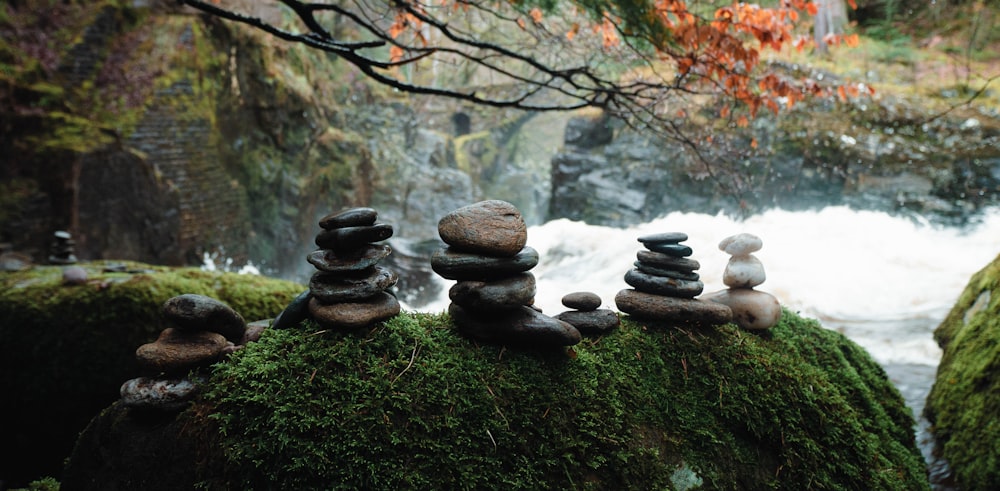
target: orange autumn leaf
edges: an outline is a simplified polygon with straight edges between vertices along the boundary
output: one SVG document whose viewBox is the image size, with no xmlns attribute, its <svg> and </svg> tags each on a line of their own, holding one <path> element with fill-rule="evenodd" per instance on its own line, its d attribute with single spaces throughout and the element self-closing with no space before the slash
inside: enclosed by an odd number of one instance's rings
<svg viewBox="0 0 1000 491">
<path fill-rule="evenodd" d="M 844 39 L 845 43 L 850 47 L 857 47 L 859 44 L 859 38 L 858 34 L 853 34 L 846 36 Z"/>
<path fill-rule="evenodd" d="M 580 27 L 579 23 L 574 23 L 566 34 L 566 36 L 567 40 L 572 41 L 579 31 Z"/>
<path fill-rule="evenodd" d="M 405 52 L 402 48 L 398 46 L 394 45 L 390 47 L 390 59 L 392 62 L 396 62 L 402 59 Z"/>
<path fill-rule="evenodd" d="M 758 146 L 758 142 L 756 138 L 752 138 L 750 144 L 751 148 L 752 148 L 756 149 Z"/>
<path fill-rule="evenodd" d="M 730 109 L 728 105 L 727 106 L 723 106 L 721 110 L 720 111 L 720 117 L 723 118 L 727 118 L 730 114 Z"/>
<path fill-rule="evenodd" d="M 535 7 L 530 10 L 529 14 L 532 19 L 535 23 L 540 23 L 543 17 L 542 11 L 539 8 Z"/>
<path fill-rule="evenodd" d="M 740 116 L 737 120 L 737 126 L 741 127 L 745 127 L 749 125 L 749 121 L 747 117 L 745 116 Z"/>
</svg>

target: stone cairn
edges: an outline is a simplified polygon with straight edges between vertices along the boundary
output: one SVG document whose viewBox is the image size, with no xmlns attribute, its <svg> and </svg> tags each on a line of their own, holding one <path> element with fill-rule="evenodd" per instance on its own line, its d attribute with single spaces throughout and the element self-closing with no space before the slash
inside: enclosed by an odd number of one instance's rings
<svg viewBox="0 0 1000 491">
<path fill-rule="evenodd" d="M 702 299 L 728 306 L 733 314 L 733 321 L 742 328 L 752 330 L 761 330 L 775 326 L 782 315 L 781 307 L 776 298 L 768 293 L 754 290 L 753 288 L 763 283 L 766 277 L 762 263 L 752 253 L 761 249 L 763 244 L 760 238 L 752 234 L 742 233 L 725 238 L 719 244 L 719 248 L 731 256 L 724 271 L 723 283 L 730 288 L 704 295 Z"/>
<path fill-rule="evenodd" d="M 53 241 L 50 246 L 50 254 L 48 260 L 49 264 L 60 265 L 70 265 L 78 263 L 75 254 L 75 242 L 69 232 L 63 231 L 56 231 L 53 235 Z"/>
<path fill-rule="evenodd" d="M 583 336 L 597 336 L 607 333 L 620 325 L 620 319 L 617 313 L 609 309 L 600 309 L 601 299 L 597 294 L 590 292 L 573 292 L 562 297 L 561 301 L 564 306 L 573 310 L 563 312 L 554 316 L 554 318 L 573 325 Z"/>
<path fill-rule="evenodd" d="M 172 326 L 162 331 L 156 341 L 140 346 L 136 351 L 136 358 L 143 376 L 126 381 L 120 389 L 123 405 L 135 408 L 167 411 L 183 409 L 197 393 L 198 377 L 193 380 L 188 376 L 193 370 L 211 365 L 250 342 L 256 341 L 266 326 L 266 321 L 253 323 L 248 326 L 241 315 L 224 303 L 206 296 L 194 294 L 186 294 L 170 298 L 163 306 L 164 319 Z"/>
<path fill-rule="evenodd" d="M 528 271 L 538 263 L 538 253 L 532 247 L 526 247 L 527 229 L 520 211 L 507 201 L 487 200 L 460 208 L 446 215 L 439 221 L 438 230 L 441 238 L 448 246 L 432 254 L 431 267 L 438 275 L 457 282 L 449 291 L 450 304 L 447 310 L 462 334 L 476 340 L 489 343 L 544 347 L 572 346 L 581 340 L 581 333 L 573 325 L 545 315 L 532 306 L 536 290 L 535 277 Z"/>
<path fill-rule="evenodd" d="M 692 248 L 681 243 L 688 239 L 687 234 L 676 232 L 648 235 L 637 239 L 646 248 L 637 252 L 637 260 L 625 276 L 625 282 L 634 288 L 619 291 L 615 299 L 618 309 L 635 317 L 659 321 L 688 322 L 709 325 L 724 324 L 732 320 L 732 311 L 725 305 L 703 301 L 693 298 L 702 293 L 704 286 L 696 272 L 700 267 L 700 262 L 689 258 L 693 252 Z"/>
<path fill-rule="evenodd" d="M 315 244 L 321 248 L 307 255 L 307 260 L 318 270 L 311 278 L 308 291 L 299 296 L 276 320 L 273 327 L 282 328 L 302 320 L 305 313 L 321 326 L 332 329 L 351 330 L 362 328 L 395 316 L 402 310 L 396 297 L 387 291 L 399 280 L 396 273 L 377 264 L 391 253 L 390 245 L 376 243 L 392 237 L 393 229 L 390 224 L 376 223 L 377 212 L 370 208 L 352 208 L 323 218 L 318 222 L 322 230 L 315 238 Z"/>
</svg>

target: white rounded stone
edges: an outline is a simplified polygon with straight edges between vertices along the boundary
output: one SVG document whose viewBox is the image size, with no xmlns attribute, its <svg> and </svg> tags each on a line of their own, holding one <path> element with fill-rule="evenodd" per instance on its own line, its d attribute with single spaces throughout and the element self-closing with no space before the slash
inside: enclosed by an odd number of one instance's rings
<svg viewBox="0 0 1000 491">
<path fill-rule="evenodd" d="M 733 288 L 752 288 L 761 284 L 766 280 L 766 276 L 764 268 L 760 260 L 755 256 L 751 254 L 735 256 L 730 258 L 723 275 L 723 283 L 727 286 Z"/>
<path fill-rule="evenodd" d="M 779 321 L 782 313 L 781 306 L 775 297 L 765 292 L 761 292 L 750 289 L 726 289 L 701 296 L 699 299 L 727 305 L 733 312 L 733 322 L 743 329 L 758 330 L 771 328 Z"/>
<path fill-rule="evenodd" d="M 719 249 L 733 256 L 743 256 L 757 251 L 761 249 L 763 244 L 761 238 L 755 235 L 747 233 L 741 233 L 723 239 L 719 244 Z"/>
</svg>

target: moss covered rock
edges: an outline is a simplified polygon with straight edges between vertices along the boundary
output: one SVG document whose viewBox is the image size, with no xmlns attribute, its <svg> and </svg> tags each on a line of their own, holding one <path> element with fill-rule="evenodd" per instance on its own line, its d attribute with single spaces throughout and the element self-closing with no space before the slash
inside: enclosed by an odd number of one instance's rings
<svg viewBox="0 0 1000 491">
<path fill-rule="evenodd" d="M 18 486 L 37 476 L 58 476 L 76 438 L 95 413 L 117 399 L 120 383 L 137 375 L 135 348 L 154 340 L 166 326 L 161 309 L 167 299 L 185 293 L 196 293 L 222 300 L 250 320 L 272 318 L 305 287 L 294 283 L 257 276 L 202 271 L 195 268 L 173 269 L 125 262 L 127 272 L 103 272 L 106 263 L 83 263 L 89 279 L 84 285 L 68 286 L 62 284 L 62 267 L 39 267 L 16 273 L 0 273 L 0 382 L 0 400 L 13 402 L 4 404 L 4 417 L 0 422 L 0 481 Z"/>
<path fill-rule="evenodd" d="M 1000 378 L 1000 257 L 974 275 L 950 313 L 935 331 L 935 338 L 944 351 L 936 380 L 927 400 L 926 411 L 938 443 L 941 454 L 951 465 L 957 481 L 963 490 L 994 490 L 1000 483 L 1000 447 L 996 446 L 1000 438 Z"/>
<path fill-rule="evenodd" d="M 201 398 L 175 419 L 144 421 L 149 416 L 115 405 L 96 418 L 84 432 L 68 464 L 62 489 L 176 489 L 198 483 L 210 489 L 555 489 L 928 489 L 926 471 L 914 442 L 912 416 L 881 368 L 856 343 L 786 310 L 779 325 L 764 334 L 748 333 L 729 325 L 707 331 L 641 324 L 626 318 L 618 331 L 562 351 L 532 352 L 477 345 L 459 336 L 447 315 L 402 314 L 371 330 L 349 335 L 325 331 L 308 322 L 296 329 L 266 331 L 262 339 L 217 365 Z M 164 465 L 156 455 L 184 455 L 184 462 Z"/>
</svg>

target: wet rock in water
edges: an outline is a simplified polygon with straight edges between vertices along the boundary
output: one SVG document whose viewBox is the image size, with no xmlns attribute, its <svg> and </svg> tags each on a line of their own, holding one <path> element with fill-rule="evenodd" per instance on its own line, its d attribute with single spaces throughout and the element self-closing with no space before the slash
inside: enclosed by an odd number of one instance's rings
<svg viewBox="0 0 1000 491">
<path fill-rule="evenodd" d="M 386 320 L 400 313 L 401 307 L 395 297 L 385 292 L 380 292 L 374 296 L 360 301 L 326 304 L 320 303 L 315 297 L 310 300 L 308 305 L 311 318 L 323 327 L 346 330 L 352 330 L 369 326 L 377 322 Z"/>
<path fill-rule="evenodd" d="M 330 214 L 320 219 L 319 226 L 326 230 L 341 228 L 362 226 L 373 225 L 378 217 L 377 211 L 371 208 L 363 207 L 358 207 Z"/>
<path fill-rule="evenodd" d="M 734 323 L 745 329 L 756 330 L 767 329 L 777 324 L 782 314 L 780 304 L 775 297 L 767 293 L 754 290 L 753 288 L 763 283 L 766 277 L 762 263 L 752 253 L 761 249 L 763 244 L 759 237 L 745 232 L 723 239 L 719 244 L 719 249 L 731 255 L 723 275 L 723 283 L 731 288 L 707 294 L 702 296 L 704 300 L 726 305 L 733 311 Z"/>
<path fill-rule="evenodd" d="M 601 298 L 597 294 L 590 292 L 574 292 L 565 295 L 562 297 L 561 302 L 565 307 L 581 311 L 593 311 L 599 308 L 602 302 Z"/>
<path fill-rule="evenodd" d="M 362 300 L 373 296 L 394 286 L 398 280 L 398 275 L 389 269 L 378 266 L 374 266 L 370 269 L 357 272 L 341 273 L 332 273 L 319 271 L 312 276 L 309 286 L 313 296 L 323 303 L 332 303 Z"/>
<path fill-rule="evenodd" d="M 311 252 L 307 256 L 307 261 L 317 269 L 323 271 L 336 273 L 365 270 L 375 265 L 391 253 L 390 246 L 384 244 L 380 245 L 367 245 L 348 251 L 336 251 L 329 249 L 322 249 Z"/>
<path fill-rule="evenodd" d="M 227 343 L 227 339 L 218 333 L 207 331 L 184 331 L 177 328 L 168 328 L 163 330 L 155 342 L 140 346 L 136 351 L 136 357 L 138 364 L 143 371 L 150 374 L 164 373 L 170 375 L 181 375 L 195 368 L 206 366 L 218 361 Z"/>
<path fill-rule="evenodd" d="M 460 306 L 452 303 L 447 310 L 462 333 L 474 339 L 490 343 L 522 345 L 529 347 L 561 347 L 574 345 L 580 342 L 581 334 L 575 327 L 567 323 L 545 315 L 527 306 L 521 306 L 488 316 L 476 315 L 467 311 Z"/>
<path fill-rule="evenodd" d="M 121 400 L 124 405 L 132 408 L 170 411 L 181 410 L 190 403 L 198 393 L 198 385 L 187 378 L 174 378 L 162 379 L 147 377 L 139 377 L 124 382 L 120 389 Z"/>
<path fill-rule="evenodd" d="M 733 312 L 725 305 L 704 301 L 697 299 L 677 298 L 647 293 L 631 289 L 625 289 L 618 292 L 614 299 L 619 310 L 635 317 L 639 318 L 662 321 L 692 322 L 707 325 L 716 325 L 728 323 L 733 320 Z"/>
<path fill-rule="evenodd" d="M 617 313 L 609 309 L 596 309 L 594 310 L 576 310 L 563 312 L 552 317 L 572 325 L 584 336 L 593 336 L 605 334 L 620 326 L 620 319 Z"/>
<path fill-rule="evenodd" d="M 514 256 L 524 248 L 527 240 L 527 228 L 520 212 L 515 206 L 507 202 L 498 200 L 487 200 L 460 208 L 446 215 L 439 221 L 438 229 L 441 239 L 458 251 L 478 253 L 489 256 L 506 257 Z"/>
<path fill-rule="evenodd" d="M 499 280 L 487 281 L 459 281 L 449 291 L 449 298 L 454 302 L 468 309 L 489 311 L 502 310 L 533 303 L 536 290 L 535 278 L 532 274 L 526 272 L 507 277 Z"/>
<path fill-rule="evenodd" d="M 311 297 L 311 290 L 306 290 L 290 302 L 274 320 L 271 326 L 274 329 L 285 329 L 297 326 L 303 321 L 309 318 L 308 304 Z"/>
<path fill-rule="evenodd" d="M 80 285 L 85 284 L 88 280 L 88 274 L 86 270 L 78 266 L 68 266 L 63 269 L 62 274 L 62 283 L 65 285 Z"/>
<path fill-rule="evenodd" d="M 690 322 L 707 325 L 721 324 L 731 321 L 732 313 L 727 307 L 694 300 L 705 289 L 696 272 L 701 264 L 687 257 L 694 252 L 691 248 L 680 243 L 688 238 L 686 234 L 677 231 L 640 237 L 639 241 L 647 248 L 637 253 L 634 268 L 626 272 L 624 281 L 635 289 L 621 290 L 614 299 L 619 310 L 635 317 L 666 322 Z"/>
<path fill-rule="evenodd" d="M 536 250 L 530 247 L 526 246 L 512 256 L 508 257 L 485 256 L 481 254 L 456 251 L 449 247 L 444 248 L 434 252 L 431 259 L 432 270 L 443 278 L 454 280 L 487 280 L 501 278 L 509 275 L 528 271 L 538 264 L 539 256 Z"/>
<path fill-rule="evenodd" d="M 316 245 L 324 249 L 343 250 L 347 250 L 356 249 L 367 244 L 381 241 L 390 238 L 393 234 L 393 229 L 391 225 L 385 224 L 376 224 L 368 226 L 349 227 L 324 230 L 318 234 L 315 239 Z"/>
<path fill-rule="evenodd" d="M 246 323 L 242 316 L 223 302 L 207 296 L 194 294 L 184 294 L 172 298 L 166 301 L 163 307 L 163 314 L 168 321 L 179 329 L 187 331 L 209 331 L 218 333 L 234 343 L 242 340 L 246 327 Z"/>
</svg>

